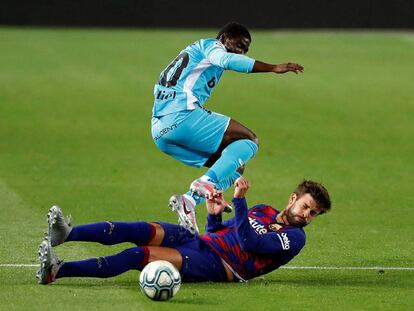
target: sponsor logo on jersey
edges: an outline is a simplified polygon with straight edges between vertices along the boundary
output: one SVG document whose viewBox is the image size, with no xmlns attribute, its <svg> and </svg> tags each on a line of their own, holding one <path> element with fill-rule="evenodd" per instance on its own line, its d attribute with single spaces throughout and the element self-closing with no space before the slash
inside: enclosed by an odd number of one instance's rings
<svg viewBox="0 0 414 311">
<path fill-rule="evenodd" d="M 157 92 L 156 100 L 160 100 L 175 99 L 176 97 L 176 91 L 171 92 L 167 92 L 164 90 Z"/>
<path fill-rule="evenodd" d="M 264 225 L 260 224 L 257 220 L 251 217 L 248 217 L 251 227 L 255 230 L 257 234 L 266 234 L 267 232 L 267 230 Z"/>
<path fill-rule="evenodd" d="M 283 226 L 279 224 L 275 223 L 271 223 L 273 224 L 269 224 L 268 228 L 270 229 L 268 230 L 276 231 L 281 230 L 279 229 L 283 228 Z"/>
<path fill-rule="evenodd" d="M 277 233 L 278 236 L 281 243 L 281 245 L 284 251 L 285 250 L 289 250 L 290 248 L 290 241 L 286 233 L 280 233 L 282 234 Z"/>
</svg>

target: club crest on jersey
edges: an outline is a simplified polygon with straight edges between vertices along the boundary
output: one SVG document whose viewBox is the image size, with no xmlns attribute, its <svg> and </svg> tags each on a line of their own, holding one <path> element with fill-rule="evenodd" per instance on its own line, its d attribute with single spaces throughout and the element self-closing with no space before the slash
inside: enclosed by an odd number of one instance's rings
<svg viewBox="0 0 414 311">
<path fill-rule="evenodd" d="M 268 229 L 269 227 L 269 230 L 273 231 L 277 231 L 281 229 L 282 227 L 283 229 L 283 226 L 279 224 L 275 223 L 271 223 L 273 224 L 269 224 Z"/>
</svg>

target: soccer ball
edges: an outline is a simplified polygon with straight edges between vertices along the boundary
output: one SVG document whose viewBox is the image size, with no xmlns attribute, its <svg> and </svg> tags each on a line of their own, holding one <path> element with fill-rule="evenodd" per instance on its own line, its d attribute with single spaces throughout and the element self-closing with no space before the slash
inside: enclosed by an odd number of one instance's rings
<svg viewBox="0 0 414 311">
<path fill-rule="evenodd" d="M 158 301 L 163 300 L 167 300 L 173 297 L 178 291 L 181 285 L 181 277 L 179 272 L 170 262 L 162 260 L 158 260 L 147 264 L 141 272 L 139 279 L 139 283 L 142 291 L 148 298 Z"/>
</svg>

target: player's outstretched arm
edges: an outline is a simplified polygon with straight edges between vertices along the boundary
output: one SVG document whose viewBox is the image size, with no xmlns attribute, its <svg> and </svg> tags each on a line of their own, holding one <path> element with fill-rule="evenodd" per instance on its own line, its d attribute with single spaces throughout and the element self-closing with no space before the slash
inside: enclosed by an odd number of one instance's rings
<svg viewBox="0 0 414 311">
<path fill-rule="evenodd" d="M 277 64 L 275 65 L 266 63 L 256 60 L 253 67 L 252 72 L 253 73 L 268 72 L 272 72 L 280 74 L 288 72 L 293 72 L 297 74 L 299 73 L 303 73 L 304 69 L 304 67 L 300 65 L 295 63 L 291 63 Z"/>
<path fill-rule="evenodd" d="M 289 253 L 297 254 L 304 245 L 304 237 L 293 230 L 283 232 L 286 235 L 285 240 L 275 232 L 270 232 L 258 235 L 250 225 L 248 217 L 248 209 L 245 197 L 246 192 L 250 186 L 248 181 L 243 177 L 241 177 L 235 181 L 235 189 L 233 201 L 235 208 L 235 213 L 237 233 L 241 248 L 244 251 L 252 252 L 260 254 L 268 254 L 272 253 L 275 254 L 282 252 L 291 252 Z M 288 245 L 290 241 L 292 245 Z"/>
<path fill-rule="evenodd" d="M 222 213 L 226 205 L 223 195 L 222 191 L 216 190 L 214 193 L 213 197 L 208 198 L 206 201 L 206 206 L 208 214 L 207 217 L 207 221 L 205 229 L 206 229 L 206 232 L 214 232 L 223 228 L 224 226 L 222 222 Z"/>
</svg>

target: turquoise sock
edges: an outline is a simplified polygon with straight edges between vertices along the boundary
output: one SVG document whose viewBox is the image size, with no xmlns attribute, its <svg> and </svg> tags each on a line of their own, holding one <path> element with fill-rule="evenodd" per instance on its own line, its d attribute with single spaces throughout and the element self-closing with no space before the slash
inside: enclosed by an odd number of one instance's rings
<svg viewBox="0 0 414 311">
<path fill-rule="evenodd" d="M 242 139 L 234 142 L 227 146 L 223 151 L 221 156 L 207 172 L 205 175 L 210 176 L 216 176 L 218 183 L 222 181 L 233 174 L 240 166 L 244 165 L 257 153 L 258 147 L 253 141 L 246 139 Z"/>
<path fill-rule="evenodd" d="M 208 176 L 213 183 L 218 183 L 219 180 L 217 176 L 214 171 L 213 171 L 209 169 L 205 174 L 205 176 Z"/>
<path fill-rule="evenodd" d="M 234 183 L 236 179 L 242 176 L 239 172 L 235 171 L 232 175 L 229 176 L 223 180 L 219 182 L 216 186 L 216 187 L 224 192 L 225 191 L 231 187 Z"/>
</svg>

